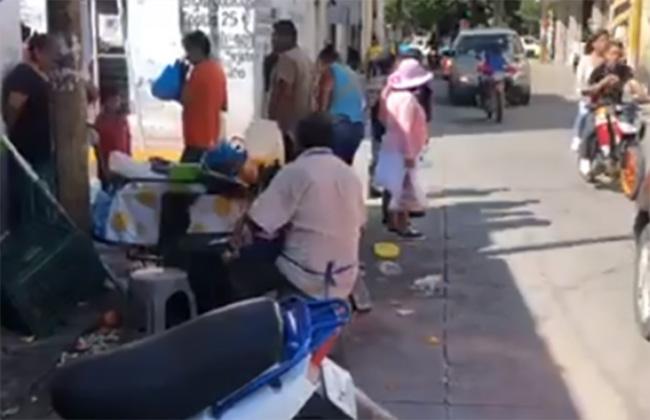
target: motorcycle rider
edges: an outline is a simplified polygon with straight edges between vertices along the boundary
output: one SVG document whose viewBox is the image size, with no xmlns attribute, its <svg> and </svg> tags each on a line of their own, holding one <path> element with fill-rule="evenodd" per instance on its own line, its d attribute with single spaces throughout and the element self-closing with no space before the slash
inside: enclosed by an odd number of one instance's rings
<svg viewBox="0 0 650 420">
<path fill-rule="evenodd" d="M 622 103 L 624 90 L 628 89 L 634 98 L 642 99 L 646 95 L 638 82 L 634 81 L 634 71 L 624 61 L 624 45 L 619 41 L 611 41 L 605 55 L 605 62 L 594 69 L 589 79 L 588 87 L 581 92 L 590 97 L 592 105 L 613 105 Z M 582 174 L 588 174 L 591 169 L 591 152 L 594 146 L 591 134 L 594 130 L 594 115 L 591 111 L 585 120 L 585 138 L 580 147 L 580 156 L 579 169 Z M 608 154 L 609 149 L 605 148 L 604 153 Z"/>
<path fill-rule="evenodd" d="M 503 53 L 503 47 L 499 44 L 489 44 L 483 51 L 481 57 L 480 55 L 481 64 L 487 67 L 491 73 L 495 73 L 504 72 L 506 69 L 508 63 Z"/>
<path fill-rule="evenodd" d="M 585 119 L 589 111 L 589 104 L 590 97 L 582 94 L 583 90 L 589 86 L 589 79 L 594 69 L 601 65 L 604 61 L 604 56 L 609 46 L 609 33 L 606 29 L 601 29 L 592 36 L 587 43 L 585 49 L 585 54 L 581 56 L 576 71 L 576 80 L 577 92 L 580 97 L 578 104 L 578 111 L 574 123 L 573 132 L 573 138 L 571 144 L 571 150 L 577 152 L 579 149 L 585 125 Z"/>
<path fill-rule="evenodd" d="M 503 48 L 500 44 L 494 43 L 486 46 L 483 51 L 479 55 L 479 67 L 484 69 L 485 74 L 480 74 L 479 77 L 480 90 L 482 98 L 486 98 L 488 93 L 486 89 L 489 87 L 486 77 L 491 78 L 496 74 L 505 72 L 508 63 L 503 53 Z"/>
</svg>

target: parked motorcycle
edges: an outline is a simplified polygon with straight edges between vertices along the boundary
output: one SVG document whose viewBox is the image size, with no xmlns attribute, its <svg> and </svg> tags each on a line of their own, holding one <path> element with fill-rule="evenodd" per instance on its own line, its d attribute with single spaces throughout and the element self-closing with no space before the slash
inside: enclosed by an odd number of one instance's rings
<svg viewBox="0 0 650 420">
<path fill-rule="evenodd" d="M 147 338 L 112 352 L 81 359 L 59 369 L 53 380 L 51 392 L 53 408 L 64 418 L 106 419 L 185 418 L 205 420 L 214 419 L 240 419 L 345 418 L 356 419 L 355 387 L 351 375 L 327 357 L 340 329 L 350 318 L 349 306 L 342 300 L 307 301 L 294 297 L 279 303 L 264 297 L 238 303 L 209 313 L 159 335 Z"/>
<path fill-rule="evenodd" d="M 592 108 L 595 124 L 595 129 L 586 140 L 587 154 L 591 162 L 591 169 L 587 172 L 580 172 L 587 182 L 593 182 L 598 175 L 604 174 L 617 181 L 624 195 L 630 199 L 635 199 L 645 175 L 645 158 L 640 144 L 645 136 L 646 126 L 640 114 L 640 108 L 635 102 L 618 105 L 599 105 Z"/>
</svg>

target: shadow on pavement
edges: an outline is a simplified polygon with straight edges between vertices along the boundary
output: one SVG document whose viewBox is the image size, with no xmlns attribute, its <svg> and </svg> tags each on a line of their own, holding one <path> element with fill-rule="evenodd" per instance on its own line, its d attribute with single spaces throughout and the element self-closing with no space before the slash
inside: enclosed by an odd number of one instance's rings
<svg viewBox="0 0 650 420">
<path fill-rule="evenodd" d="M 377 209 L 370 208 L 371 217 L 362 252 L 367 272 L 367 282 L 373 297 L 374 308 L 370 314 L 358 316 L 347 330 L 343 341 L 345 358 L 357 383 L 373 398 L 398 417 L 404 419 L 435 418 L 528 419 L 551 418 L 574 419 L 578 414 L 562 377 L 562 368 L 556 364 L 545 343 L 538 334 L 536 322 L 519 290 L 518 281 L 500 254 L 481 251 L 493 245 L 492 235 L 505 230 L 546 228 L 551 222 L 535 216 L 536 200 L 510 201 L 489 199 L 490 191 L 463 189 L 450 191 L 443 197 L 452 201 L 446 206 L 430 208 L 425 219 L 416 223 L 427 236 L 427 241 L 413 243 L 399 242 L 403 253 L 398 260 L 403 272 L 394 276 L 383 274 L 379 267 L 380 262 L 372 254 L 372 243 L 382 240 L 398 240 L 382 229 Z M 442 291 L 434 297 L 427 297 L 412 289 L 413 280 L 429 274 L 438 275 L 442 280 Z M 398 313 L 402 308 L 413 312 L 407 315 Z"/>
<path fill-rule="evenodd" d="M 494 256 L 502 256 L 520 253 L 540 251 L 564 248 L 568 248 L 613 242 L 628 242 L 634 239 L 632 235 L 617 235 L 615 236 L 611 236 L 581 239 L 565 241 L 561 241 L 545 243 L 506 248 L 500 248 L 481 252 L 482 255 L 491 257 Z"/>
<path fill-rule="evenodd" d="M 449 198 L 458 196 L 459 197 L 481 197 L 490 195 L 494 193 L 501 192 L 505 192 L 509 191 L 509 188 L 492 188 L 480 190 L 466 188 L 468 189 L 445 189 L 441 191 L 437 191 L 433 192 L 427 194 L 427 198 L 433 199 L 445 197 Z"/>
</svg>

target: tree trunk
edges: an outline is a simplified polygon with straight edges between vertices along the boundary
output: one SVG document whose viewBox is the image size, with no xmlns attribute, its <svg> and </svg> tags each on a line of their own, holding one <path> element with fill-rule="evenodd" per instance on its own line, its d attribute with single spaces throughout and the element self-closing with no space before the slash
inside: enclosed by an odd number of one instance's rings
<svg viewBox="0 0 650 420">
<path fill-rule="evenodd" d="M 86 0 L 48 0 L 47 6 L 49 31 L 55 38 L 59 49 L 57 63 L 51 77 L 52 87 L 51 114 L 54 142 L 56 151 L 58 198 L 73 220 L 82 231 L 89 232 L 90 226 L 88 156 L 86 117 L 86 98 L 85 85 L 82 75 L 81 13 L 86 4 Z"/>
</svg>

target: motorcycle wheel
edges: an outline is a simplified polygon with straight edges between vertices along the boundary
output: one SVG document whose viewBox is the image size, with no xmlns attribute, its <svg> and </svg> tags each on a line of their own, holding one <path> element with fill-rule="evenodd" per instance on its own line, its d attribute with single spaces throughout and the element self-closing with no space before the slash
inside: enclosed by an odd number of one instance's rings
<svg viewBox="0 0 650 420">
<path fill-rule="evenodd" d="M 505 108 L 504 93 L 497 90 L 494 95 L 495 101 L 494 105 L 495 115 L 495 121 L 498 123 L 503 123 L 504 106 Z"/>
<path fill-rule="evenodd" d="M 621 166 L 619 176 L 619 184 L 623 193 L 628 199 L 633 200 L 636 198 L 645 174 L 645 159 L 639 145 L 631 145 L 624 150 L 621 162 Z"/>
<path fill-rule="evenodd" d="M 484 103 L 484 107 L 488 120 L 492 120 L 495 115 L 495 113 L 497 102 L 497 93 L 494 88 L 490 87 L 486 96 L 486 99 Z"/>
</svg>

